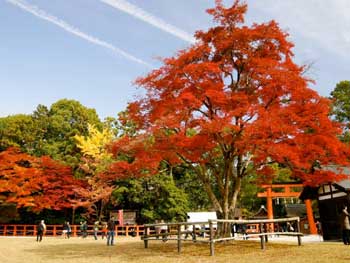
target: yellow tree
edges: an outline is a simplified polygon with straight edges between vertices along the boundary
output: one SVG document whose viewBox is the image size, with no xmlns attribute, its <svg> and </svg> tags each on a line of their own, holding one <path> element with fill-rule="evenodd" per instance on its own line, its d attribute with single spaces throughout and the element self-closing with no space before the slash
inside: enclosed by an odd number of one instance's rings
<svg viewBox="0 0 350 263">
<path fill-rule="evenodd" d="M 80 167 L 87 176 L 88 187 L 82 190 L 81 195 L 85 197 L 80 199 L 76 202 L 76 206 L 82 206 L 87 208 L 89 214 L 95 213 L 97 217 L 100 221 L 102 216 L 104 207 L 109 200 L 113 187 L 109 185 L 107 181 L 101 179 L 98 174 L 104 171 L 112 161 L 112 154 L 108 150 L 108 146 L 112 141 L 114 136 L 112 131 L 107 128 L 102 129 L 102 131 L 98 130 L 95 126 L 88 124 L 88 136 L 82 136 L 76 135 L 75 138 L 77 146 L 81 151 L 83 155 L 82 160 L 83 161 Z"/>
</svg>

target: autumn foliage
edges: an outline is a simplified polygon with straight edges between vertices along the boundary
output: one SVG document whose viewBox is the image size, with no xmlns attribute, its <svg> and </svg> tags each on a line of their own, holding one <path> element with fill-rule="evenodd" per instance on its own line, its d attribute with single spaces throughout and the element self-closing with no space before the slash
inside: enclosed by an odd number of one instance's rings
<svg viewBox="0 0 350 263">
<path fill-rule="evenodd" d="M 44 209 L 48 209 L 59 210 L 72 207 L 72 201 L 80 196 L 76 192 L 84 186 L 83 182 L 74 178 L 70 167 L 53 160 L 46 156 L 40 157 L 35 157 L 21 152 L 16 148 L 10 148 L 0 153 L 0 194 L 5 203 L 11 203 L 16 204 L 17 208 L 24 207 L 32 208 L 32 211 L 38 212 Z"/>
<path fill-rule="evenodd" d="M 187 49 L 180 51 L 173 57 L 164 59 L 164 65 L 135 82 L 146 90 L 146 96 L 130 104 L 128 108 L 129 116 L 139 132 L 132 136 L 126 136 L 115 143 L 113 148 L 116 155 L 129 157 L 113 164 L 110 171 L 117 176 L 125 175 L 132 176 L 152 175 L 156 173 L 160 163 L 165 163 L 170 167 L 181 163 L 193 168 L 202 182 L 208 195 L 220 217 L 228 219 L 235 209 L 242 178 L 250 172 L 255 172 L 263 178 L 272 180 L 274 173 L 273 164 L 291 169 L 294 177 L 299 178 L 306 184 L 313 185 L 342 178 L 333 172 L 319 169 L 330 164 L 348 165 L 348 148 L 339 141 L 337 137 L 341 132 L 340 125 L 328 118 L 330 101 L 308 87 L 310 80 L 303 75 L 305 68 L 294 63 L 292 50 L 293 44 L 287 38 L 288 34 L 279 28 L 275 21 L 248 26 L 244 24 L 244 15 L 248 7 L 237 0 L 231 7 L 225 8 L 220 1 L 216 1 L 216 7 L 207 11 L 213 16 L 216 26 L 206 31 L 197 31 L 196 35 L 197 43 Z"/>
</svg>

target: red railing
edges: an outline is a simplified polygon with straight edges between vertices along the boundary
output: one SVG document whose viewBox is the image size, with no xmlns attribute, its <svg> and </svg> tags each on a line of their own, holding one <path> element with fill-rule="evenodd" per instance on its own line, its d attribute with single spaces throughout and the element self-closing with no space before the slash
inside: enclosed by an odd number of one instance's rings
<svg viewBox="0 0 350 263">
<path fill-rule="evenodd" d="M 37 230 L 37 225 L 13 224 L 0 224 L 0 236 L 36 236 Z M 116 236 L 138 236 L 143 235 L 144 231 L 144 226 L 140 225 L 117 225 L 115 232 Z M 47 236 L 58 236 L 62 235 L 63 225 L 46 225 L 46 229 L 45 234 Z M 71 236 L 76 237 L 80 235 L 80 225 L 71 225 Z M 93 225 L 88 225 L 88 229 L 87 232 L 89 235 L 93 235 Z M 102 234 L 102 230 L 99 230 L 98 233 L 100 235 Z"/>
</svg>

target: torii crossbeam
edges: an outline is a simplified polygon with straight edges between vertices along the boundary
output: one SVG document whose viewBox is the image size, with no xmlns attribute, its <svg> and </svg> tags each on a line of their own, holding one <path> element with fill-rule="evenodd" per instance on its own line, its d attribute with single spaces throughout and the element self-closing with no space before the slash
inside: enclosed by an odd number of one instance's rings
<svg viewBox="0 0 350 263">
<path fill-rule="evenodd" d="M 266 204 L 268 215 L 268 219 L 273 219 L 273 201 L 272 203 L 273 198 L 299 197 L 302 191 L 297 189 L 303 189 L 303 184 L 265 184 L 260 186 L 265 189 L 265 191 L 257 194 L 258 197 L 262 197 L 267 199 L 267 204 Z M 312 207 L 310 199 L 304 200 L 306 207 L 307 217 L 310 228 L 310 234 L 317 234 L 317 229 L 314 220 Z M 282 192 L 274 192 L 273 189 L 280 189 Z"/>
</svg>

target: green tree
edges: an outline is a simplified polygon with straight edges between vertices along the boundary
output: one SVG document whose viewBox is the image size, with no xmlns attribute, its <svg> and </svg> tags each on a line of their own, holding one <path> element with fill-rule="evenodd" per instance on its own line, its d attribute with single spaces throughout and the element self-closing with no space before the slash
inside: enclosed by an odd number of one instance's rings
<svg viewBox="0 0 350 263">
<path fill-rule="evenodd" d="M 207 193 L 203 189 L 203 185 L 201 181 L 199 181 L 195 173 L 190 168 L 183 165 L 181 167 L 180 165 L 173 168 L 172 171 L 175 183 L 178 188 L 183 190 L 185 194 L 186 193 L 188 201 L 189 211 L 207 211 L 212 209 L 212 205 L 209 199 Z"/>
<path fill-rule="evenodd" d="M 344 130 L 342 138 L 341 136 L 342 141 L 349 142 L 350 140 L 350 136 L 349 132 L 350 126 L 350 81 L 346 80 L 337 83 L 335 89 L 331 92 L 330 97 L 333 101 L 332 106 L 332 116 L 338 121 L 344 124 Z"/>
<path fill-rule="evenodd" d="M 35 146 L 36 136 L 38 131 L 34 122 L 30 115 L 20 114 L 9 116 L 8 117 L 0 118 L 0 151 L 4 150 L 11 146 L 19 147 L 27 152 L 32 153 Z"/>
<path fill-rule="evenodd" d="M 257 184 L 258 178 L 257 174 L 251 173 L 250 174 L 243 178 L 242 181 L 242 188 L 238 198 L 238 207 L 242 209 L 242 214 L 246 216 L 250 216 L 261 207 L 262 204 L 265 204 L 266 201 L 262 199 L 257 197 L 257 195 L 260 189 L 258 182 Z"/>
<path fill-rule="evenodd" d="M 30 115 L 21 114 L 0 118 L 0 150 L 4 150 L 10 146 L 20 147 L 22 151 L 38 156 L 47 155 L 56 160 L 62 161 L 69 165 L 76 170 L 79 165 L 81 153 L 75 142 L 74 136 L 79 135 L 88 135 L 88 125 L 90 124 L 100 129 L 103 125 L 98 116 L 95 109 L 91 109 L 84 106 L 79 102 L 74 100 L 63 99 L 56 102 L 49 108 L 43 105 L 39 105 L 34 112 Z"/>
<path fill-rule="evenodd" d="M 47 141 L 50 136 L 48 136 L 48 130 L 50 126 L 50 118 L 49 109 L 44 105 L 39 104 L 36 109 L 31 116 L 36 129 L 35 136 L 35 142 L 32 153 L 33 154 L 37 156 L 48 155 L 48 153 L 45 149 L 46 147 Z M 28 151 L 28 148 L 24 150 Z"/>
<path fill-rule="evenodd" d="M 74 136 L 79 135 L 88 135 L 88 124 L 91 124 L 101 129 L 102 124 L 98 117 L 95 109 L 91 109 L 84 106 L 79 102 L 74 100 L 62 99 L 51 105 L 51 107 L 48 113 L 49 117 L 49 124 L 47 128 L 46 138 L 46 142 L 43 146 L 44 152 L 55 159 L 63 161 L 76 169 L 77 168 L 81 157 L 79 148 L 78 150 Z"/>
<path fill-rule="evenodd" d="M 140 215 L 141 223 L 147 223 L 162 219 L 166 221 L 182 221 L 186 219 L 186 214 L 189 210 L 187 196 L 184 191 L 176 187 L 175 183 L 171 175 L 164 174 L 158 174 L 157 176 L 151 177 L 117 180 L 116 185 L 118 186 L 112 195 L 113 202 L 121 209 L 134 209 L 140 211 Z"/>
</svg>

